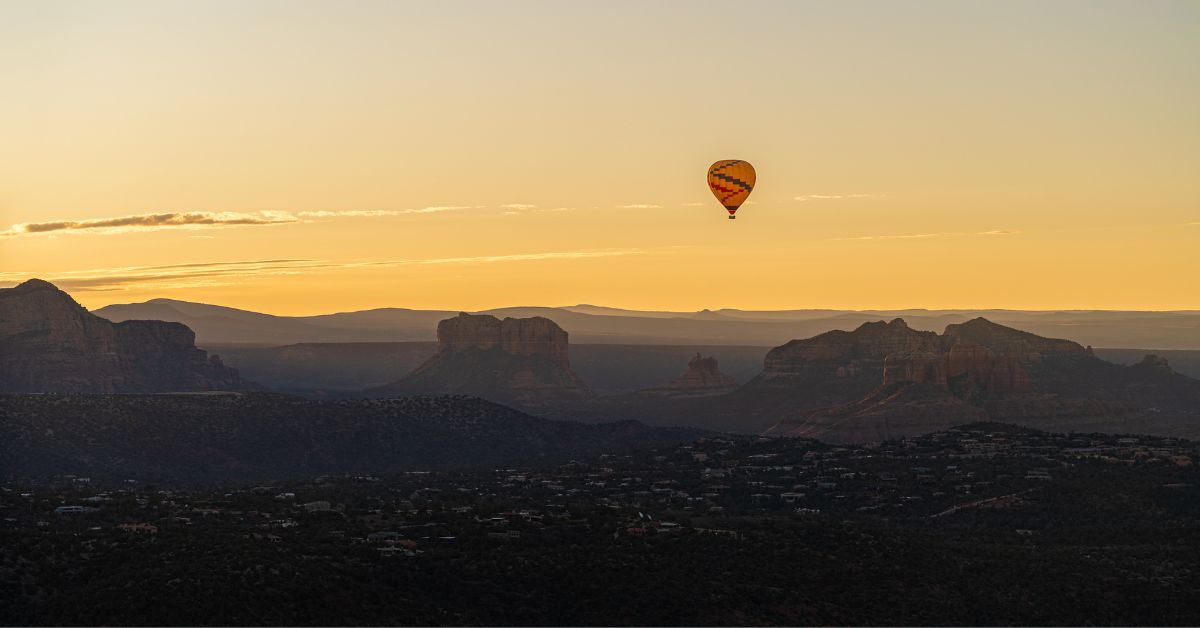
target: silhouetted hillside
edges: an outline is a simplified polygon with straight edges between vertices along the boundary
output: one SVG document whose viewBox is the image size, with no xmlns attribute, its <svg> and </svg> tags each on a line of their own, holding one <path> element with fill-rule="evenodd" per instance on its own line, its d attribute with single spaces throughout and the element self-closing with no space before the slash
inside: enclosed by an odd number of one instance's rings
<svg viewBox="0 0 1200 628">
<path fill-rule="evenodd" d="M 157 395 L 0 395 L 0 453 L 6 475 L 43 476 L 60 474 L 170 481 L 255 481 L 274 478 L 296 478 L 343 472 L 382 473 L 427 469 L 482 469 L 519 463 L 564 462 L 576 457 L 689 440 L 697 434 L 694 430 L 653 428 L 631 421 L 591 425 L 540 419 L 478 398 L 445 396 L 360 400 L 318 401 L 267 393 L 218 393 Z"/>
</svg>

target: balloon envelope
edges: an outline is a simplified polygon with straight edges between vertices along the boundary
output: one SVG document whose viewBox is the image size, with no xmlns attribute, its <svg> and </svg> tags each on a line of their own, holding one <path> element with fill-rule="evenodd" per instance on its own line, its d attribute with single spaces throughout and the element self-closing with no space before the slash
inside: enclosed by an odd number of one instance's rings
<svg viewBox="0 0 1200 628">
<path fill-rule="evenodd" d="M 730 218 L 734 218 L 736 211 L 745 201 L 755 185 L 756 177 L 755 170 L 751 164 L 743 160 L 722 160 L 714 163 L 708 170 L 707 180 L 711 191 L 718 200 L 729 212 Z"/>
</svg>

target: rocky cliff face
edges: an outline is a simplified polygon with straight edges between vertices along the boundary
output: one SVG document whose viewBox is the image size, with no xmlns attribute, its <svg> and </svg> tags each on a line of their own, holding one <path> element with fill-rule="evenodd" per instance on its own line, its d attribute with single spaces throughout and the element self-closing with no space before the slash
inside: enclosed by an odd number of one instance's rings
<svg viewBox="0 0 1200 628">
<path fill-rule="evenodd" d="M 1032 374 L 1061 362 L 1094 359 L 1082 346 L 1069 341 L 1043 338 L 978 318 L 963 324 L 949 325 L 943 335 L 912 330 L 900 318 L 889 322 L 866 323 L 852 332 L 834 331 L 805 340 L 793 341 L 768 353 L 758 385 L 790 386 L 799 380 L 850 379 L 870 381 L 875 385 L 888 385 L 901 382 L 926 383 L 967 396 L 983 393 L 1008 394 L 1034 391 Z"/>
<path fill-rule="evenodd" d="M 763 372 L 759 379 L 762 384 L 777 381 L 784 383 L 797 377 L 810 378 L 814 376 L 855 377 L 865 369 L 874 369 L 877 373 L 888 356 L 912 352 L 935 352 L 940 350 L 940 340 L 936 333 L 912 330 L 901 318 L 887 322 L 875 322 L 865 323 L 852 332 L 837 330 L 824 333 L 809 339 L 791 341 L 770 351 L 765 358 Z"/>
<path fill-rule="evenodd" d="M 787 411 L 771 432 L 846 440 L 869 434 L 897 436 L 939 429 L 956 423 L 992 419 L 1057 429 L 1081 426 L 1125 425 L 1139 413 L 1161 413 L 1169 406 L 1172 420 L 1186 421 L 1200 418 L 1193 404 L 1200 402 L 1200 382 L 1178 375 L 1151 355 L 1139 365 L 1124 367 L 1102 361 L 1086 348 L 1071 341 L 1045 338 L 980 319 L 948 326 L 943 335 L 913 331 L 900 320 L 866 324 L 852 332 L 832 332 L 806 340 L 794 341 L 769 352 L 762 375 L 738 394 L 776 395 L 772 412 Z"/>
<path fill-rule="evenodd" d="M 699 352 L 688 362 L 687 369 L 682 375 L 668 383 L 643 391 L 644 393 L 673 396 L 702 396 L 722 394 L 727 393 L 737 388 L 737 381 L 732 377 L 721 372 L 719 368 L 717 359 L 713 357 L 704 357 Z"/>
<path fill-rule="evenodd" d="M 947 389 L 947 371 L 945 357 L 931 351 L 909 351 L 902 353 L 888 356 L 884 359 L 883 374 L 883 386 L 898 383 L 928 383 L 938 388 Z"/>
<path fill-rule="evenodd" d="M 34 279 L 9 289 L 0 289 L 0 390 L 10 392 L 159 392 L 255 389 L 255 385 L 240 380 L 236 370 L 223 366 L 219 359 L 194 346 L 194 333 L 182 324 L 157 321 L 127 321 L 115 324 L 91 314 L 68 295 L 47 282 Z"/>
<path fill-rule="evenodd" d="M 440 321 L 437 330 L 439 354 L 457 354 L 498 349 L 507 355 L 526 357 L 538 357 L 569 370 L 568 343 L 568 334 L 551 320 L 543 317 L 534 317 L 521 319 L 511 318 L 500 319 L 489 315 L 474 315 L 461 313 L 456 317 Z"/>
<path fill-rule="evenodd" d="M 447 393 L 476 395 L 491 400 L 533 408 L 564 399 L 591 395 L 583 382 L 569 367 L 568 334 L 552 321 L 543 317 L 498 319 L 494 316 L 463 314 L 441 321 L 438 326 L 438 352 L 409 375 L 393 383 L 368 392 L 381 395 Z"/>
</svg>

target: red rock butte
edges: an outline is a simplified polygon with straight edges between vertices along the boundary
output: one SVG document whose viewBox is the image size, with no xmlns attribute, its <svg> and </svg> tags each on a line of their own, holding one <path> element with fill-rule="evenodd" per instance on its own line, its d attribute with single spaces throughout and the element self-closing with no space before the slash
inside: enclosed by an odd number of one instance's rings
<svg viewBox="0 0 1200 628">
<path fill-rule="evenodd" d="M 439 353 L 459 353 L 497 348 L 510 355 L 542 357 L 565 368 L 569 368 L 568 333 L 551 320 L 543 317 L 497 319 L 493 316 L 461 313 L 456 317 L 440 321 L 437 328 L 438 348 Z"/>
</svg>

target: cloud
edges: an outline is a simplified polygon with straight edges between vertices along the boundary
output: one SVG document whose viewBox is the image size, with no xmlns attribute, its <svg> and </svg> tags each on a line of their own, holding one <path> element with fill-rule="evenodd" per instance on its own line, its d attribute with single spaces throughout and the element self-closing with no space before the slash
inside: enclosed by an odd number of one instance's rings
<svg viewBox="0 0 1200 628">
<path fill-rule="evenodd" d="M 851 237 L 831 238 L 831 240 L 838 241 L 882 240 L 915 239 L 958 236 L 963 234 L 943 233 L 929 233 L 925 234 L 887 235 L 863 236 Z"/>
<path fill-rule="evenodd" d="M 703 206 L 706 204 L 704 203 L 692 202 L 694 203 L 685 203 L 680 206 L 687 207 L 698 207 Z"/>
<path fill-rule="evenodd" d="M 627 209 L 654 209 L 661 208 L 661 205 L 655 204 L 630 204 L 620 206 L 620 208 Z"/>
<path fill-rule="evenodd" d="M 310 259 L 271 259 L 261 260 L 222 262 L 208 262 L 166 265 L 103 268 L 45 274 L 22 272 L 0 272 L 0 282 L 10 282 L 15 283 L 34 275 L 51 282 L 66 290 L 89 291 L 124 289 L 129 286 L 140 284 L 150 284 L 160 288 L 178 288 L 229 284 L 229 279 L 245 276 L 255 276 L 295 274 L 304 270 L 323 267 L 326 262 Z"/>
<path fill-rule="evenodd" d="M 520 215 L 532 213 L 554 213 L 570 211 L 574 211 L 576 207 L 539 208 L 535 205 L 509 204 L 500 207 L 509 209 L 501 213 L 508 215 Z"/>
<path fill-rule="evenodd" d="M 0 234 L 6 236 L 30 235 L 62 231 L 84 231 L 119 232 L 141 229 L 186 228 L 257 225 L 273 225 L 299 222 L 299 218 L 287 212 L 265 211 L 252 213 L 236 212 L 180 212 L 131 215 L 111 218 L 80 220 L 64 220 L 36 223 L 18 223 Z"/>
<path fill-rule="evenodd" d="M 472 209 L 468 206 L 432 206 L 420 208 L 393 210 L 298 211 L 220 212 L 176 212 L 141 214 L 97 219 L 75 220 L 62 220 L 34 223 L 14 223 L 9 230 L 0 231 L 0 236 L 20 236 L 62 232 L 124 233 L 133 231 L 177 228 L 192 229 L 240 226 L 256 226 L 301 223 L 316 218 L 395 216 L 411 214 L 425 214 Z"/>
<path fill-rule="evenodd" d="M 355 210 L 333 211 L 300 211 L 297 215 L 305 218 L 350 217 L 368 217 L 395 216 L 413 214 L 424 214 L 463 210 L 473 208 L 469 206 L 431 206 L 417 209 L 389 210 Z"/>
<path fill-rule="evenodd" d="M 873 199 L 886 198 L 885 194 L 868 194 L 857 193 L 853 194 L 818 194 L 795 196 L 792 200 L 803 202 L 813 200 L 830 200 L 853 199 Z"/>
<path fill-rule="evenodd" d="M 249 278 L 309 274 L 319 272 L 359 268 L 394 268 L 408 266 L 456 264 L 484 264 L 510 262 L 581 259 L 625 256 L 643 254 L 641 249 L 582 249 L 576 250 L 482 256 L 382 260 L 355 260 L 279 259 L 105 268 L 44 274 L 25 272 L 0 272 L 0 282 L 13 285 L 36 275 L 69 291 L 102 291 L 127 290 L 133 287 L 164 289 L 207 287 L 231 284 Z"/>
<path fill-rule="evenodd" d="M 580 259 L 606 257 L 616 257 L 641 254 L 643 251 L 636 249 L 581 249 L 583 250 L 524 254 L 510 254 L 506 255 L 408 260 L 398 260 L 378 263 L 378 265 L 415 265 L 477 263 L 489 263 L 519 261 L 527 261 L 561 259 Z"/>
<path fill-rule="evenodd" d="M 1013 235 L 1021 233 L 1020 231 L 1008 230 L 991 230 L 987 231 L 970 233 L 962 232 L 950 232 L 893 235 L 874 235 L 850 237 L 829 238 L 833 241 L 858 241 L 881 240 L 896 240 L 942 238 L 946 238 L 970 236 L 980 236 Z"/>
</svg>

